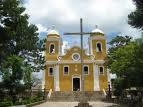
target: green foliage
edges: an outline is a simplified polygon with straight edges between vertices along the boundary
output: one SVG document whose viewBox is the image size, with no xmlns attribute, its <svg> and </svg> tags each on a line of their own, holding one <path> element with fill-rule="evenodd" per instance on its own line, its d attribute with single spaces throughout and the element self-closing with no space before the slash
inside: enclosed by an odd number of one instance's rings
<svg viewBox="0 0 143 107">
<path fill-rule="evenodd" d="M 128 23 L 132 26 L 136 28 L 142 29 L 143 31 L 143 20 L 142 22 L 143 16 L 143 0 L 133 0 L 133 2 L 134 2 L 136 6 L 136 10 L 128 15 Z"/>
<path fill-rule="evenodd" d="M 125 85 L 124 80 L 123 78 L 117 78 L 117 80 L 116 78 L 114 82 L 113 82 L 115 90 L 114 95 L 119 96 L 122 94 L 123 89 L 125 89 Z"/>
<path fill-rule="evenodd" d="M 39 47 L 39 44 L 42 42 L 38 43 L 39 41 L 37 30 L 38 30 L 36 26 L 32 24 L 31 25 L 28 21 L 29 16 L 28 15 L 24 13 L 25 9 L 22 5 L 22 0 L 4 0 L 0 1 L 0 33 L 1 37 L 0 42 L 0 70 L 4 60 L 9 56 L 14 54 L 19 56 L 23 58 L 28 60 L 28 62 L 32 62 L 36 64 L 33 66 L 32 67 L 34 71 L 39 71 L 39 69 L 37 68 L 43 68 L 43 63 L 44 58 L 39 55 L 41 54 L 39 54 L 43 48 Z M 40 67 L 36 67 L 34 66 L 36 65 L 40 65 Z M 30 56 L 32 56 L 32 61 L 30 57 Z M 30 66 L 30 63 L 29 64 Z"/>
<path fill-rule="evenodd" d="M 126 71 L 127 71 L 130 65 L 131 66 L 134 62 L 134 49 L 137 47 L 132 43 L 131 43 L 127 45 L 122 47 L 123 48 L 119 48 L 113 53 L 114 55 L 114 59 L 115 57 L 114 62 L 112 62 L 110 66 L 111 66 L 111 68 L 112 72 L 116 72 L 118 76 L 121 75 L 123 75 L 125 70 Z"/>
<path fill-rule="evenodd" d="M 5 66 L 2 72 L 3 72 L 3 74 L 2 79 L 4 83 L 8 85 L 6 85 L 7 87 L 8 88 L 12 88 L 17 86 L 17 84 L 20 84 L 20 79 L 21 81 L 23 76 L 22 63 L 22 59 L 14 55 L 9 57 L 8 56 L 7 60 L 5 60 L 4 64 Z"/>
<path fill-rule="evenodd" d="M 0 0 L 0 76 L 2 77 L 2 81 L 0 83 L 0 93 L 4 93 L 1 97 L 1 98 L 5 99 L 7 94 L 11 96 L 11 100 L 14 101 L 17 94 L 21 93 L 26 89 L 30 89 L 33 83 L 32 76 L 32 72 L 39 71 L 44 68 L 43 63 L 44 65 L 44 58 L 40 52 L 44 50 L 43 43 L 44 45 L 44 40 L 39 42 L 39 40 L 37 30 L 38 30 L 36 26 L 32 24 L 31 25 L 28 21 L 29 16 L 28 15 L 24 13 L 25 9 L 22 4 L 23 0 Z M 8 93 L 4 91 L 7 89 Z"/>
<path fill-rule="evenodd" d="M 27 97 L 23 99 L 22 100 L 21 102 L 17 101 L 16 104 L 17 105 L 28 104 L 40 101 L 44 100 L 43 99 L 42 97 L 34 96 L 30 96 L 32 97 Z"/>
<path fill-rule="evenodd" d="M 107 63 L 108 68 L 112 69 L 111 68 L 112 61 L 113 63 L 116 59 L 116 55 L 115 57 L 116 54 L 115 53 L 119 48 L 124 46 L 130 43 L 132 38 L 128 36 L 122 37 L 124 36 L 116 36 L 116 37 L 112 39 L 109 43 L 110 46 L 108 54 L 108 56 L 107 60 L 108 58 Z"/>
<path fill-rule="evenodd" d="M 6 107 L 13 106 L 13 105 L 12 101 L 6 101 L 4 102 L 0 102 L 0 107 Z"/>
<path fill-rule="evenodd" d="M 29 67 L 31 66 L 25 65 L 24 72 L 23 79 L 26 89 L 31 89 L 32 83 L 32 69 Z"/>
<path fill-rule="evenodd" d="M 24 65 L 23 62 L 22 58 L 19 57 L 15 55 L 8 57 L 6 61 L 5 59 L 4 65 L 6 66 L 2 68 L 5 68 L 2 71 L 2 80 L 5 87 L 4 88 L 8 89 L 9 93 L 11 94 L 15 94 L 24 90 L 25 88 L 24 83 L 23 85 L 22 81 L 26 83 L 28 81 L 23 81 L 23 77 L 24 78 L 26 79 L 30 77 L 26 76 L 28 77 L 24 77 L 24 76 L 27 72 L 24 71 L 28 71 Z"/>
<path fill-rule="evenodd" d="M 43 97 L 43 93 L 42 90 L 38 90 L 37 97 L 39 98 Z"/>
<path fill-rule="evenodd" d="M 122 89 L 130 87 L 142 87 L 143 81 L 143 69 L 142 71 L 143 63 L 143 45 L 142 43 L 138 43 L 134 41 L 128 41 L 128 40 L 124 43 L 121 44 L 123 45 L 117 45 L 116 47 L 113 45 L 111 45 L 111 49 L 110 47 L 108 55 L 107 65 L 110 69 L 112 73 L 116 73 L 118 78 L 116 82 L 117 86 L 117 87 L 115 88 L 120 89 L 119 87 L 123 88 Z M 119 41 L 123 39 L 115 39 L 120 37 L 116 37 L 116 38 L 112 40 L 118 40 L 113 42 L 112 43 L 112 44 L 121 43 L 121 41 Z M 126 39 L 126 37 L 121 37 L 124 38 Z M 120 81 L 123 80 L 124 82 Z"/>
<path fill-rule="evenodd" d="M 135 40 L 138 45 L 142 45 L 143 43 L 143 32 L 141 36 L 142 37 L 135 39 Z"/>
</svg>

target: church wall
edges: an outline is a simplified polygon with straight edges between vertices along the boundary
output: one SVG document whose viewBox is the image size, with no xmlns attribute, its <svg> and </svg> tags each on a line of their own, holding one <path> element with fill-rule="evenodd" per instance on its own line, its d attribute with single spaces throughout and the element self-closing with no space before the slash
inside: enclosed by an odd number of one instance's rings
<svg viewBox="0 0 143 107">
<path fill-rule="evenodd" d="M 74 47 L 69 50 L 67 50 L 66 55 L 62 56 L 62 60 L 72 60 L 72 55 L 73 53 L 77 53 L 81 54 L 81 51 L 79 47 L 77 46 Z M 83 56 L 84 60 L 90 60 L 91 59 L 89 55 L 88 57 L 85 53 L 85 50 L 83 50 Z"/>
<path fill-rule="evenodd" d="M 101 92 L 103 89 L 108 90 L 108 81 L 107 77 L 108 79 L 107 74 L 107 68 L 104 66 L 104 74 L 99 74 L 99 84 Z M 102 66 L 104 65 L 98 65 L 98 70 L 100 66 Z"/>
<path fill-rule="evenodd" d="M 48 71 L 49 71 L 49 67 L 54 67 L 54 65 L 48 65 L 46 66 L 45 75 L 45 86 L 47 90 L 51 90 L 50 89 L 54 90 L 54 76 L 49 76 Z"/>
<path fill-rule="evenodd" d="M 93 91 L 94 89 L 94 79 L 93 74 L 94 76 L 93 69 L 93 64 L 89 64 L 89 75 L 85 75 L 85 84 L 84 82 L 85 87 L 85 91 Z"/>
<path fill-rule="evenodd" d="M 72 91 L 72 77 L 75 76 L 79 76 L 81 79 L 81 64 L 60 64 L 59 67 L 59 75 L 60 75 L 59 79 L 59 83 L 60 91 Z M 89 66 L 89 74 L 87 75 L 85 75 L 85 82 L 84 80 L 85 86 L 84 84 L 85 88 L 85 91 L 93 91 L 94 85 L 93 70 L 93 64 L 84 64 Z M 45 79 L 46 89 L 50 90 L 49 89 L 55 90 L 54 89 L 54 76 L 49 76 L 48 73 L 49 67 L 54 67 L 54 65 L 48 65 L 46 66 Z M 104 66 L 104 73 L 102 76 L 100 73 L 99 78 L 99 83 L 100 89 L 102 92 L 102 88 L 103 89 L 107 90 L 108 86 L 107 75 L 107 70 Z M 69 75 L 64 75 L 64 74 L 63 70 L 64 66 L 69 66 Z M 103 65 L 98 65 L 98 69 L 101 66 Z"/>
<path fill-rule="evenodd" d="M 72 77 L 77 76 L 75 77 L 80 77 L 81 79 L 81 64 L 60 64 L 60 90 L 63 91 L 72 91 Z M 93 65 L 91 64 L 87 64 L 85 65 L 89 65 L 89 75 L 85 75 L 85 91 L 93 91 Z M 63 69 L 65 65 L 68 66 L 69 66 L 69 75 L 64 75 Z"/>
</svg>

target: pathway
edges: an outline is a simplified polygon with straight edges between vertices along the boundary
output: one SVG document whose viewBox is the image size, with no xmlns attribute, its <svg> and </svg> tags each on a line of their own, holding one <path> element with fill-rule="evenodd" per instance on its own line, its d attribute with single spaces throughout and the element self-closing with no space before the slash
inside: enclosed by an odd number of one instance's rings
<svg viewBox="0 0 143 107">
<path fill-rule="evenodd" d="M 33 107 L 73 107 L 78 105 L 78 102 L 46 102 L 44 103 Z M 99 101 L 95 101 L 97 102 L 89 102 L 91 106 L 92 105 L 94 107 L 118 107 L 116 104 L 103 102 Z"/>
</svg>

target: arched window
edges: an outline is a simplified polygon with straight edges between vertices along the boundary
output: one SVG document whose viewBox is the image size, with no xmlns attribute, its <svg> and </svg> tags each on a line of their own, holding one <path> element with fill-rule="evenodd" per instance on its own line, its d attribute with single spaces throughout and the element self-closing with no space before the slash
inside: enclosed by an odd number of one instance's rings
<svg viewBox="0 0 143 107">
<path fill-rule="evenodd" d="M 64 66 L 64 75 L 68 75 L 69 73 L 69 66 Z"/>
<path fill-rule="evenodd" d="M 55 45 L 53 44 L 51 44 L 49 48 L 49 53 L 55 53 Z"/>
<path fill-rule="evenodd" d="M 104 74 L 104 68 L 103 67 L 99 67 L 99 74 L 102 75 Z"/>
<path fill-rule="evenodd" d="M 89 67 L 90 66 L 86 65 L 84 67 L 84 74 L 87 75 L 89 74 Z"/>
<path fill-rule="evenodd" d="M 101 52 L 102 51 L 102 47 L 101 43 L 97 43 L 96 48 L 97 52 Z"/>
<path fill-rule="evenodd" d="M 49 67 L 49 73 L 48 71 L 49 76 L 53 76 L 54 75 L 54 71 L 53 67 Z"/>
</svg>

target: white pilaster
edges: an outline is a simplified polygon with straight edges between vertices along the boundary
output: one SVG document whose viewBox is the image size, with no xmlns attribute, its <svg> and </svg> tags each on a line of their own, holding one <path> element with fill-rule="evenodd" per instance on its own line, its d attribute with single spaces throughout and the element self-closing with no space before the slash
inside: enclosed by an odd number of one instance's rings
<svg viewBox="0 0 143 107">
<path fill-rule="evenodd" d="M 90 52 L 92 53 L 89 54 L 93 55 L 93 48 L 92 44 L 93 46 L 92 42 L 92 38 L 90 36 L 90 50 L 91 48 Z"/>
<path fill-rule="evenodd" d="M 58 51 L 58 55 L 61 55 L 61 40 L 59 40 L 59 44 Z"/>
<path fill-rule="evenodd" d="M 56 65 L 54 71 L 54 90 L 56 91 L 60 91 L 59 84 L 59 65 Z"/>
<path fill-rule="evenodd" d="M 42 69 L 42 74 L 43 78 L 42 83 L 42 89 L 46 88 L 45 79 L 45 72 L 47 71 L 43 70 Z"/>
<path fill-rule="evenodd" d="M 93 69 L 94 73 L 93 71 L 94 75 L 93 73 L 94 77 L 94 91 L 100 91 L 99 82 L 99 77 L 98 66 L 95 64 L 94 63 Z"/>
<path fill-rule="evenodd" d="M 110 88 L 112 86 L 111 83 L 111 81 L 110 72 L 108 68 L 107 71 L 108 82 L 110 82 Z"/>
</svg>

